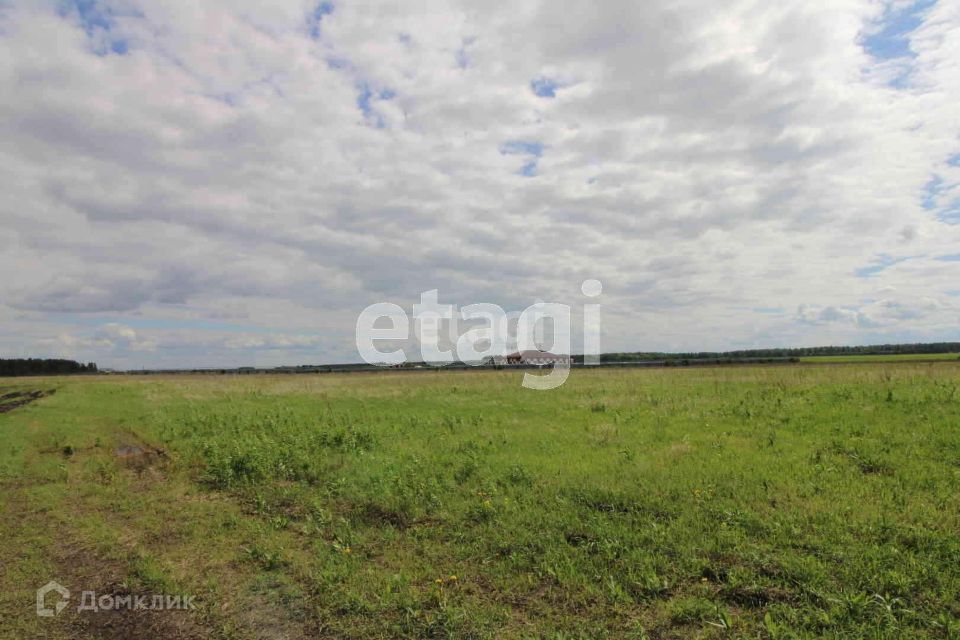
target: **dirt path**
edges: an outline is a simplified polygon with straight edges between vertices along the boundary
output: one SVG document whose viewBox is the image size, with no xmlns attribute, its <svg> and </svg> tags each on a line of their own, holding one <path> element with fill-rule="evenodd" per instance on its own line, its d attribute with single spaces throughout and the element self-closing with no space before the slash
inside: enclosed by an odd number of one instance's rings
<svg viewBox="0 0 960 640">
<path fill-rule="evenodd" d="M 6 413 L 40 399 L 54 394 L 57 389 L 48 389 L 46 390 L 37 390 L 15 391 L 0 395 L 0 413 Z"/>
<path fill-rule="evenodd" d="M 126 597 L 144 594 L 133 594 L 125 582 L 130 568 L 124 563 L 109 559 L 98 553 L 92 545 L 79 538 L 76 533 L 42 510 L 32 506 L 28 487 L 8 485 L 2 488 L 6 498 L 1 513 L 4 520 L 17 522 L 25 534 L 22 539 L 13 541 L 15 545 L 4 545 L 4 551 L 0 553 L 0 566 L 11 570 L 18 561 L 27 581 L 15 585 L 14 604 L 26 627 L 35 627 L 39 638 L 68 638 L 72 640 L 132 640 L 140 638 L 156 638 L 162 640 L 199 640 L 216 636 L 190 610 L 135 610 L 132 606 L 100 611 L 78 610 L 86 591 L 96 592 L 97 596 Z M 71 591 L 65 606 L 55 617 L 32 619 L 36 614 L 35 590 L 51 579 Z M 47 606 L 53 608 L 63 598 L 51 593 L 47 598 Z M 26 536 L 27 531 L 53 532 L 49 538 Z"/>
</svg>

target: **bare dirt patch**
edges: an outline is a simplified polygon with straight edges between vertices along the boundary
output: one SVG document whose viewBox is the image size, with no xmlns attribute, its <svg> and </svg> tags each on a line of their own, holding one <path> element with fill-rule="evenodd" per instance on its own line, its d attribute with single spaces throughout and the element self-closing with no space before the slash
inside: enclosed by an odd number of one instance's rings
<svg viewBox="0 0 960 640">
<path fill-rule="evenodd" d="M 35 390 L 13 391 L 0 396 L 0 413 L 6 413 L 40 399 L 54 394 L 56 389 L 49 389 L 47 390 Z"/>
<path fill-rule="evenodd" d="M 94 591 L 98 599 L 102 596 L 112 596 L 113 602 L 118 598 L 146 596 L 147 607 L 152 604 L 152 594 L 132 593 L 125 580 L 126 563 L 107 560 L 89 549 L 79 545 L 68 543 L 59 548 L 57 562 L 64 575 L 63 579 L 71 591 L 71 603 L 64 611 L 64 621 L 73 634 L 80 638 L 92 637 L 107 640 L 134 640 L 142 638 L 156 638 L 162 640 L 198 640 L 210 637 L 210 632 L 204 629 L 192 613 L 185 609 L 135 609 L 126 606 L 94 611 L 78 611 L 83 591 Z"/>
<path fill-rule="evenodd" d="M 166 465 L 169 457 L 164 449 L 137 442 L 123 444 L 117 447 L 114 453 L 118 461 L 125 467 L 134 471 L 139 475 L 146 473 L 153 475 L 159 474 L 159 469 Z"/>
<path fill-rule="evenodd" d="M 105 557 L 91 545 L 81 543 L 69 530 L 58 523 L 42 510 L 33 508 L 24 490 L 6 491 L 6 503 L 2 512 L 3 518 L 11 518 L 32 530 L 50 530 L 56 532 L 51 545 L 43 547 L 50 562 L 49 572 L 34 576 L 35 581 L 27 587 L 17 601 L 16 615 L 21 614 L 33 617 L 34 602 L 32 589 L 51 579 L 69 590 L 69 597 L 63 610 L 53 618 L 43 620 L 39 629 L 47 629 L 41 637 L 69 638 L 73 640 L 130 640 L 154 637 L 159 640 L 198 640 L 216 636 L 204 624 L 198 613 L 185 608 L 166 610 L 137 610 L 126 608 L 92 611 L 78 611 L 86 591 L 93 591 L 98 596 L 122 597 L 148 594 L 147 606 L 153 605 L 152 594 L 140 593 L 134 594 L 128 584 L 129 560 Z M 45 601 L 51 608 L 58 600 L 54 594 Z M 32 543 L 36 543 L 35 538 L 26 538 Z M 21 585 L 4 585 L 8 588 Z"/>
</svg>

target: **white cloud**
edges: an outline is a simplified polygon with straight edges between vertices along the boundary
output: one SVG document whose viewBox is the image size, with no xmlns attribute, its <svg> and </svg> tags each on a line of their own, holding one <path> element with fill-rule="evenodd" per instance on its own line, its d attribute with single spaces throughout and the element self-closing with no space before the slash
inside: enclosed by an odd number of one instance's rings
<svg viewBox="0 0 960 640">
<path fill-rule="evenodd" d="M 74 335 L 62 332 L 57 338 L 56 344 L 71 350 L 84 349 L 118 351 L 154 351 L 158 344 L 153 340 L 141 336 L 131 327 L 116 323 L 108 323 L 99 327 L 93 333 L 85 335 Z"/>
<path fill-rule="evenodd" d="M 82 10 L 52 3 L 15 2 L 0 10 L 0 219 L 0 270 L 13 276 L 0 281 L 0 352 L 18 352 L 56 343 L 59 334 L 88 336 L 72 346 L 88 358 L 117 359 L 118 335 L 91 336 L 83 327 L 112 323 L 136 327 L 132 363 L 176 362 L 183 339 L 202 335 L 204 349 L 189 355 L 216 364 L 269 355 L 272 363 L 349 359 L 354 318 L 370 302 L 389 299 L 409 307 L 423 290 L 439 288 L 443 302 L 491 301 L 514 309 L 540 298 L 579 303 L 579 282 L 590 277 L 604 281 L 605 345 L 612 349 L 717 348 L 831 341 L 839 321 L 853 318 L 844 340 L 867 342 L 887 330 L 918 337 L 957 335 L 943 320 L 951 312 L 909 313 L 879 303 L 884 287 L 942 301 L 955 289 L 957 263 L 934 260 L 957 249 L 960 227 L 948 223 L 960 189 L 960 168 L 946 161 L 960 151 L 960 6 L 941 0 L 923 14 L 921 26 L 908 35 L 913 57 L 880 61 L 864 49 L 864 38 L 881 32 L 888 3 L 866 0 L 830 2 L 628 2 L 564 7 L 534 2 L 502 6 L 438 1 L 419 6 L 339 2 L 317 22 L 309 3 L 100 1 Z M 542 144 L 534 176 L 521 175 L 533 155 L 501 153 L 510 141 Z M 855 275 L 880 257 L 913 257 L 865 278 Z M 530 84 L 539 77 L 556 83 L 554 98 L 537 95 Z M 807 309 L 788 320 L 751 308 Z M 325 339 L 269 339 L 263 336 L 315 336 Z"/>
<path fill-rule="evenodd" d="M 904 323 L 923 321 L 923 325 L 930 326 L 942 325 L 942 329 L 951 330 L 960 318 L 960 306 L 927 296 L 897 295 L 895 291 L 887 291 L 891 296 L 850 307 L 800 305 L 797 311 L 797 317 L 801 322 L 814 325 L 835 324 L 849 324 L 859 328 L 872 329 L 886 327 L 897 327 Z"/>
</svg>

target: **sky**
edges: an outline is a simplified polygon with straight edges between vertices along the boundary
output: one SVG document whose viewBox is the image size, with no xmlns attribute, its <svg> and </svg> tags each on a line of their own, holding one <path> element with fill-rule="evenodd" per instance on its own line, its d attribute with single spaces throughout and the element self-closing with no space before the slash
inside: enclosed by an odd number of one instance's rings
<svg viewBox="0 0 960 640">
<path fill-rule="evenodd" d="M 391 302 L 408 309 L 429 289 L 454 306 L 491 302 L 515 312 L 538 300 L 570 304 L 601 303 L 603 351 L 670 351 L 960 340 L 960 3 L 956 0 L 729 0 L 475 3 L 426 0 L 418 3 L 147 0 L 0 1 L 0 357 L 59 356 L 117 368 L 251 366 L 357 361 L 355 319 L 370 303 Z M 579 288 L 587 278 L 602 281 L 603 295 L 588 301 Z"/>
</svg>

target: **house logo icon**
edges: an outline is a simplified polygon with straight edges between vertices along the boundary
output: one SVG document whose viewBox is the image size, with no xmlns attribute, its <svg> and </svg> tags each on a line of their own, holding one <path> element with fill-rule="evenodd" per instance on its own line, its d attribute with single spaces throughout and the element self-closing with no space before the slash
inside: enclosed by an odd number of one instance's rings
<svg viewBox="0 0 960 640">
<path fill-rule="evenodd" d="M 65 608 L 70 597 L 70 591 L 55 581 L 51 581 L 36 591 L 36 611 L 38 616 L 43 617 L 53 617 L 59 614 Z M 61 597 L 56 602 L 53 608 L 48 608 L 47 602 L 49 592 L 56 592 Z M 49 599 L 52 601 L 55 599 L 52 595 Z"/>
</svg>

